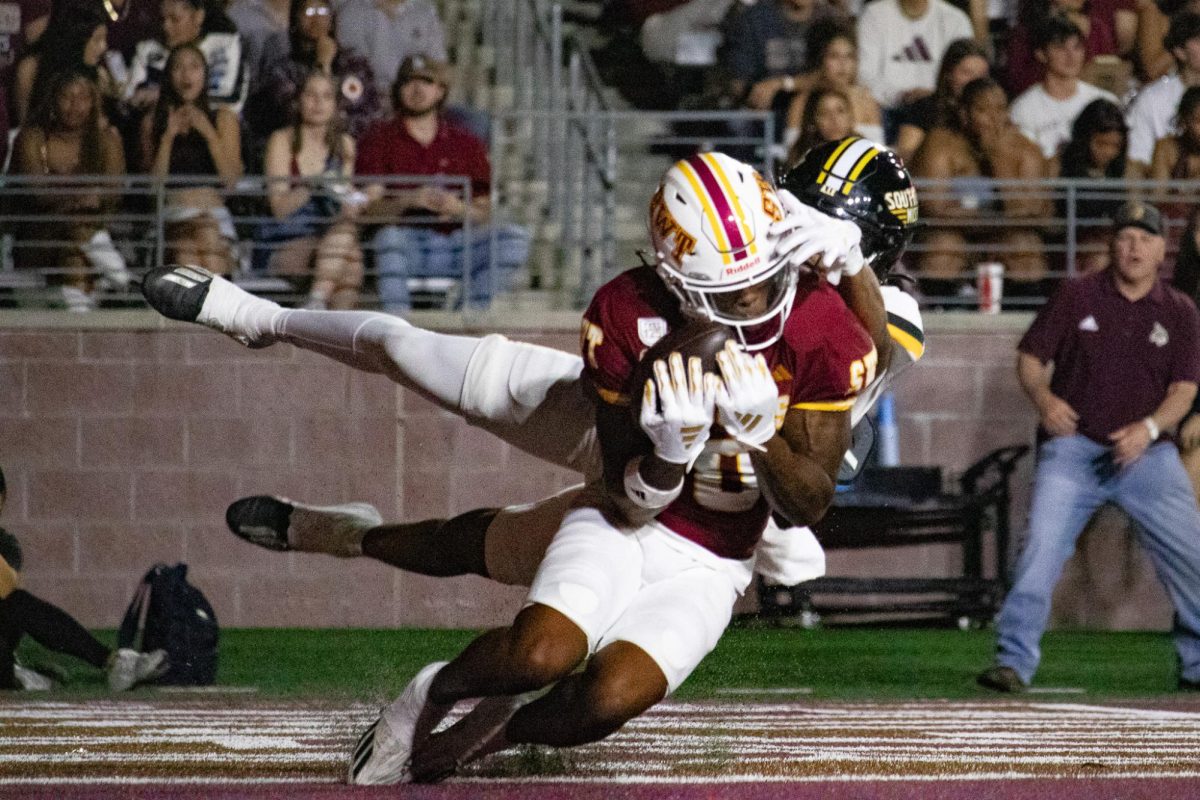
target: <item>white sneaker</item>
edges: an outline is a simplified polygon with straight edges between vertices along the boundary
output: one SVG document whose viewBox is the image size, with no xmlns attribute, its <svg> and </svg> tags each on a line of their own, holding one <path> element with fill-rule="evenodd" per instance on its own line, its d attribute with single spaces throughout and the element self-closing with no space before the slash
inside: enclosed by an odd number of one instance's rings
<svg viewBox="0 0 1200 800">
<path fill-rule="evenodd" d="M 265 548 L 280 551 L 292 550 L 327 554 L 345 558 L 356 557 L 362 555 L 362 541 L 367 531 L 382 524 L 382 517 L 375 507 L 363 501 L 330 506 L 315 506 L 298 503 L 282 497 L 260 495 L 241 499 L 229 505 L 226 515 L 227 525 L 235 535 Z"/>
<path fill-rule="evenodd" d="M 273 317 L 283 309 L 274 302 L 252 295 L 231 282 L 200 267 L 187 265 L 166 265 L 148 270 L 142 278 L 142 294 L 153 308 L 168 318 L 199 323 L 223 333 L 251 348 L 267 347 L 275 341 L 270 333 Z"/>
<path fill-rule="evenodd" d="M 108 675 L 108 682 L 110 690 L 119 692 L 128 690 L 140 683 L 162 675 L 166 670 L 168 665 L 165 651 L 160 649 L 142 654 L 126 647 L 116 651 L 109 666 Z"/>
<path fill-rule="evenodd" d="M 14 664 L 13 671 L 15 679 L 23 691 L 49 691 L 55 687 L 54 681 L 41 673 L 18 664 Z"/>
<path fill-rule="evenodd" d="M 128 269 L 124 258 L 116 248 L 109 233 L 104 229 L 95 233 L 88 242 L 80 246 L 89 263 L 101 274 L 97 283 L 105 287 L 122 291 L 128 288 L 132 280 L 132 275 Z"/>
<path fill-rule="evenodd" d="M 430 686 L 435 676 L 449 662 L 436 662 L 426 666 L 412 679 L 399 698 L 381 712 L 380 716 L 360 737 L 352 753 L 348 773 L 348 783 L 360 785 L 380 785 L 411 782 L 411 755 L 417 723 L 426 705 Z"/>
<path fill-rule="evenodd" d="M 92 295 L 77 287 L 71 286 L 62 286 L 61 291 L 64 302 L 68 311 L 74 313 L 85 313 L 93 311 L 96 307 L 96 303 L 95 299 Z"/>
</svg>

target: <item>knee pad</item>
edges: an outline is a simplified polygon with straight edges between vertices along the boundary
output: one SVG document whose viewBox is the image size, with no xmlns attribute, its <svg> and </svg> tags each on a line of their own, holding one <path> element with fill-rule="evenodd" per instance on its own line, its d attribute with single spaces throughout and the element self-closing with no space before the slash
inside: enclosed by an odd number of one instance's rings
<svg viewBox="0 0 1200 800">
<path fill-rule="evenodd" d="M 559 350 L 523 343 L 514 342 L 498 334 L 491 334 L 482 339 L 472 355 L 468 365 L 462 400 L 463 411 L 471 418 L 502 423 L 524 423 L 529 421 L 535 410 L 544 405 L 557 384 L 578 380 L 582 370 L 582 360 Z"/>
</svg>

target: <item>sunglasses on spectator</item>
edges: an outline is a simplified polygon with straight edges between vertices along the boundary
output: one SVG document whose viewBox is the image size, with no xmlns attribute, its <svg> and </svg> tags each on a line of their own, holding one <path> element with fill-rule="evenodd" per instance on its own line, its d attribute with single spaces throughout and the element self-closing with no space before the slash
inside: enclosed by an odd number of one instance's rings
<svg viewBox="0 0 1200 800">
<path fill-rule="evenodd" d="M 317 7 L 309 7 L 305 9 L 304 14 L 306 17 L 319 16 L 323 17 L 332 15 L 331 8 L 324 6 Z"/>
</svg>

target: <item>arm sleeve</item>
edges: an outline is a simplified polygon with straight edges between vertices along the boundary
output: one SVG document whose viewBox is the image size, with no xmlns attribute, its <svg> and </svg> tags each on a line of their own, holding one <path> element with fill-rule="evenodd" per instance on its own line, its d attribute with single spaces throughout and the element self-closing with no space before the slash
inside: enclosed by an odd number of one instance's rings
<svg viewBox="0 0 1200 800">
<path fill-rule="evenodd" d="M 371 127 L 358 143 L 355 164 L 355 174 L 362 176 L 371 176 L 384 175 L 388 173 L 384 157 L 384 148 L 380 141 L 381 135 L 378 127 Z"/>
<path fill-rule="evenodd" d="M 491 169 L 486 146 L 482 141 L 472 137 L 472 144 L 467 160 L 468 166 L 467 175 L 471 179 L 473 196 L 478 197 L 486 194 L 490 191 L 491 175 Z"/>
<path fill-rule="evenodd" d="M 641 352 L 630 340 L 628 333 L 629 326 L 621 313 L 621 307 L 610 284 L 598 290 L 585 314 L 581 337 L 581 346 L 584 363 L 584 373 L 602 401 L 614 405 L 629 405 L 628 383 Z"/>
<path fill-rule="evenodd" d="M 1054 359 L 1066 334 L 1069 317 L 1067 313 L 1073 291 L 1072 281 L 1065 281 L 1039 313 L 1018 344 L 1018 352 L 1033 356 L 1044 364 Z"/>
<path fill-rule="evenodd" d="M 791 370 L 794 376 L 789 394 L 790 408 L 812 411 L 849 411 L 858 395 L 867 386 L 868 368 L 875 358 L 875 349 L 870 337 L 849 309 L 837 297 L 837 302 L 811 308 L 812 318 L 810 323 L 815 330 L 823 331 L 822 335 L 806 340 L 802 346 L 793 338 L 794 361 Z"/>
<path fill-rule="evenodd" d="M 1184 381 L 1200 383 L 1200 313 L 1192 303 L 1183 301 L 1184 312 L 1181 316 L 1179 331 L 1181 338 L 1177 351 L 1178 355 L 1173 366 L 1172 382 Z"/>
<path fill-rule="evenodd" d="M 915 298 L 895 286 L 883 286 L 882 291 L 888 319 L 887 328 L 894 345 L 889 372 L 894 375 L 909 365 L 921 359 L 925 351 L 925 341 L 922 318 L 918 304 Z"/>
</svg>

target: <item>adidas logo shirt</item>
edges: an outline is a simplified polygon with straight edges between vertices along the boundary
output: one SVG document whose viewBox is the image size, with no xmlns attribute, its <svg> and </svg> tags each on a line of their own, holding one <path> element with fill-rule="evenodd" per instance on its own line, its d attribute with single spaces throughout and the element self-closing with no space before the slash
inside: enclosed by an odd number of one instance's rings
<svg viewBox="0 0 1200 800">
<path fill-rule="evenodd" d="M 929 0 L 928 9 L 920 19 L 911 19 L 900 10 L 898 0 L 875 0 L 864 7 L 858 25 L 859 78 L 885 109 L 899 106 L 902 94 L 913 89 L 933 90 L 938 65 L 948 43 L 960 38 L 972 38 L 971 24 L 967 15 L 944 0 Z"/>
</svg>

